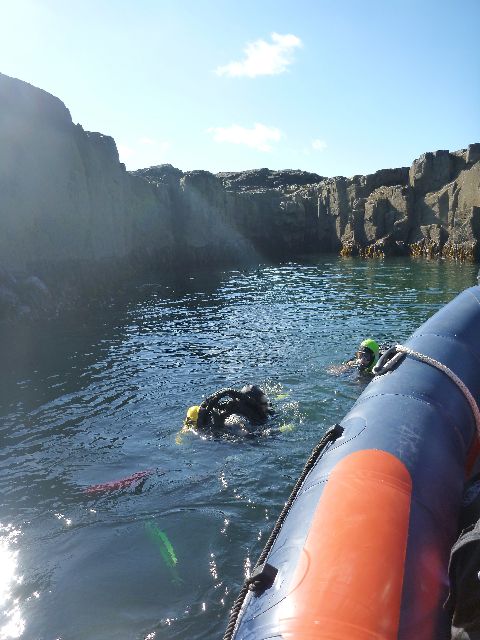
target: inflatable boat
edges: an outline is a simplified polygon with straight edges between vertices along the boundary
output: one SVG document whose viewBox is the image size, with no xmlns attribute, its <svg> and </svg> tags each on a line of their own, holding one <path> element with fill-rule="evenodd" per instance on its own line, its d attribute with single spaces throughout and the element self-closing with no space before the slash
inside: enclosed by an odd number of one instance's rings
<svg viewBox="0 0 480 640">
<path fill-rule="evenodd" d="M 377 373 L 345 418 L 327 433 L 312 454 L 283 511 L 256 566 L 237 599 L 224 639 L 241 640 L 442 640 L 450 638 L 450 621 L 443 608 L 448 592 L 448 564 L 450 552 L 458 534 L 458 520 L 464 484 L 478 452 L 480 380 L 480 286 L 467 289 L 428 320 L 396 352 L 394 359 L 379 362 Z"/>
</svg>

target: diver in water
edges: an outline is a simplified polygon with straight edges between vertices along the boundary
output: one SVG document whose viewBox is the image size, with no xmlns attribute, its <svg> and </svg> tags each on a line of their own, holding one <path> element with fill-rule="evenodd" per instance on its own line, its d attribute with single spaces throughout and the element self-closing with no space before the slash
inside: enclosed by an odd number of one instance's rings
<svg viewBox="0 0 480 640">
<path fill-rule="evenodd" d="M 373 375 L 372 371 L 379 359 L 380 355 L 380 348 L 378 344 L 375 340 L 369 338 L 364 340 L 363 340 L 356 354 L 356 359 L 352 361 L 354 367 L 355 365 L 361 373 Z"/>
<path fill-rule="evenodd" d="M 252 427 L 257 427 L 265 424 L 274 411 L 267 397 L 260 387 L 256 385 L 245 385 L 240 391 L 233 389 L 223 389 L 206 398 L 200 405 L 193 406 L 188 409 L 184 425 L 202 431 L 213 432 L 226 431 L 247 434 L 252 432 Z"/>
<path fill-rule="evenodd" d="M 362 341 L 355 355 L 355 357 L 339 365 L 333 365 L 328 367 L 327 371 L 335 375 L 340 375 L 347 372 L 352 369 L 356 369 L 363 376 L 371 376 L 375 375 L 373 369 L 384 351 L 375 340 L 369 338 Z"/>
</svg>

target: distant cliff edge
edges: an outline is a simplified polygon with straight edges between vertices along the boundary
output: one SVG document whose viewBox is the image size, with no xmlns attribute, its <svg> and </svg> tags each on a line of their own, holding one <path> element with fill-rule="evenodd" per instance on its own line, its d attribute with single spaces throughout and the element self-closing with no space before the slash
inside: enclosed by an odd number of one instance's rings
<svg viewBox="0 0 480 640">
<path fill-rule="evenodd" d="M 0 319 L 50 310 L 55 306 L 50 289 L 57 284 L 64 295 L 79 288 L 92 288 L 153 268 L 166 269 L 196 265 L 222 264 L 231 266 L 268 259 L 286 259 L 310 252 L 335 252 L 343 255 L 378 256 L 406 255 L 480 260 L 480 143 L 452 153 L 445 150 L 424 154 L 409 168 L 386 169 L 364 176 L 327 178 L 301 170 L 272 171 L 265 169 L 214 175 L 205 171 L 182 172 L 168 164 L 128 173 L 120 162 L 113 138 L 83 130 L 82 126 L 73 124 L 69 111 L 58 98 L 19 80 L 0 74 Z"/>
</svg>

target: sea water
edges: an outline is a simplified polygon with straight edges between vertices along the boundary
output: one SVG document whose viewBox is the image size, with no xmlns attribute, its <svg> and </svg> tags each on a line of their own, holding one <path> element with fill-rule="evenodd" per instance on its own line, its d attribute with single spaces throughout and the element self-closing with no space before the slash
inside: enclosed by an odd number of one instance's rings
<svg viewBox="0 0 480 640">
<path fill-rule="evenodd" d="M 324 432 L 347 412 L 368 382 L 353 371 L 336 366 L 352 357 L 361 341 L 369 336 L 384 344 L 404 341 L 420 324 L 463 289 L 476 283 L 477 266 L 401 259 L 385 261 L 322 257 L 276 265 L 261 265 L 252 269 L 151 276 L 108 301 L 94 301 L 57 321 L 2 330 L 0 373 L 0 639 L 62 640 L 203 639 L 222 638 L 232 604 L 244 580 L 255 563 L 307 457 Z M 275 405 L 274 431 L 254 438 L 205 439 L 180 430 L 187 408 L 222 387 L 238 388 L 249 383 L 260 384 Z"/>
</svg>

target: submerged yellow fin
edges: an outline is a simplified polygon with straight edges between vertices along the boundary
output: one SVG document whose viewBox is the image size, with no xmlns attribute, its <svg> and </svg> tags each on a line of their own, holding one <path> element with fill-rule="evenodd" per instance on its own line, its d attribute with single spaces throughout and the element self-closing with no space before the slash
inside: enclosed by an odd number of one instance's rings
<svg viewBox="0 0 480 640">
<path fill-rule="evenodd" d="M 185 434 L 192 431 L 192 429 L 184 425 L 177 433 L 175 437 L 175 444 L 178 445 L 182 445 L 184 440 Z"/>
</svg>

